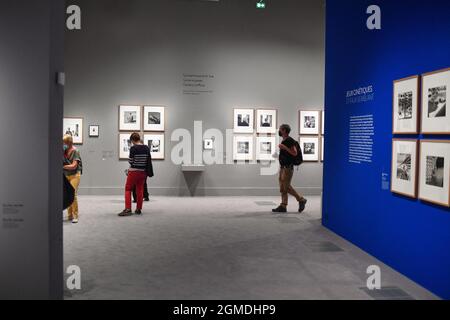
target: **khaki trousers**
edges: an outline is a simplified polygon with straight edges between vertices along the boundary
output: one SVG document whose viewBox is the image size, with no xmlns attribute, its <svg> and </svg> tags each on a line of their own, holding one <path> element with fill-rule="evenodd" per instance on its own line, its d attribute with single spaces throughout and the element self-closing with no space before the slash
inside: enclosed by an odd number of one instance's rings
<svg viewBox="0 0 450 320">
<path fill-rule="evenodd" d="M 288 196 L 289 194 L 295 197 L 297 201 L 303 200 L 303 196 L 299 195 L 294 189 L 291 184 L 294 172 L 294 168 L 286 168 L 282 167 L 280 170 L 279 177 L 279 181 L 281 197 L 282 199 L 281 206 L 286 207 L 288 206 Z"/>
<path fill-rule="evenodd" d="M 80 173 L 66 177 L 72 186 L 75 190 L 75 194 L 73 203 L 72 204 L 68 209 L 68 215 L 69 219 L 78 219 L 79 214 L 78 209 L 78 204 L 77 195 L 81 177 Z"/>
</svg>

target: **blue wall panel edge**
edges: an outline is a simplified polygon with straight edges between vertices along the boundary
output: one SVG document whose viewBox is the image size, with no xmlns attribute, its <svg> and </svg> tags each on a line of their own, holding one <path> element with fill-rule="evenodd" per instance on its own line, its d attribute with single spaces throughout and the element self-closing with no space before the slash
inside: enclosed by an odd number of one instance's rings
<svg viewBox="0 0 450 320">
<path fill-rule="evenodd" d="M 392 129 L 392 82 L 397 79 L 450 67 L 450 2 L 446 0 L 414 1 L 400 0 L 395 1 L 383 0 L 376 1 L 358 0 L 327 0 L 326 74 L 326 161 L 324 165 L 324 181 L 323 222 L 325 226 L 444 299 L 450 299 L 450 209 L 394 195 L 382 185 L 383 179 L 390 180 Z M 372 163 L 359 165 L 348 162 L 349 116 L 372 114 L 375 122 L 374 154 Z M 366 102 L 350 103 L 346 100 L 346 91 L 369 86 L 373 87 L 373 97 Z M 368 6 L 374 4 L 381 8 L 382 30 L 369 30 L 366 26 Z M 424 138 L 418 135 L 413 137 L 419 139 Z"/>
</svg>

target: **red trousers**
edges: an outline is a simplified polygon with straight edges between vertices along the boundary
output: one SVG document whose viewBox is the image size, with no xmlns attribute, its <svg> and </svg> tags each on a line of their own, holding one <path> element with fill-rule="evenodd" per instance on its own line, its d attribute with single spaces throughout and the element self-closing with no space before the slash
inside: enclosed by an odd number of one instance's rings
<svg viewBox="0 0 450 320">
<path fill-rule="evenodd" d="M 128 174 L 125 190 L 125 201 L 126 209 L 132 209 L 132 202 L 131 198 L 134 187 L 136 187 L 137 199 L 137 209 L 142 210 L 143 204 L 144 184 L 147 178 L 147 173 L 143 171 L 129 171 Z"/>
</svg>

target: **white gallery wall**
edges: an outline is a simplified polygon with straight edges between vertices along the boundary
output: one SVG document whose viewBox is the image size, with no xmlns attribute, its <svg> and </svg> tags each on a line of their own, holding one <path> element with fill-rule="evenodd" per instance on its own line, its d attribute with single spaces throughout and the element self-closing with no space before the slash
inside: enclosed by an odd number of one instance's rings
<svg viewBox="0 0 450 320">
<path fill-rule="evenodd" d="M 261 176 L 259 164 L 207 166 L 205 173 L 183 173 L 180 167 L 171 163 L 170 152 L 176 143 L 170 141 L 171 133 L 178 128 L 186 128 L 193 134 L 194 121 L 202 121 L 204 130 L 216 128 L 222 131 L 233 128 L 233 108 L 275 108 L 279 110 L 277 122 L 292 124 L 294 137 L 298 138 L 298 110 L 322 110 L 324 101 L 324 1 L 310 0 L 285 0 L 269 1 L 267 10 L 257 10 L 255 0 L 192 1 L 170 0 L 74 0 L 82 9 L 82 31 L 66 31 L 65 61 L 67 80 L 65 92 L 65 117 L 84 117 L 84 144 L 80 147 L 85 167 L 80 194 L 122 194 L 127 163 L 118 161 L 118 108 L 119 104 L 166 105 L 166 160 L 155 162 L 156 175 L 149 185 L 151 194 L 175 195 L 276 195 L 278 191 L 276 176 Z M 322 163 L 305 163 L 296 175 L 294 184 L 306 194 L 320 194 L 322 186 Z M 185 74 L 210 75 L 204 93 L 197 95 L 185 94 Z M 89 125 L 100 125 L 100 138 L 87 137 Z"/>
<path fill-rule="evenodd" d="M 0 144 L 2 148 L 0 158 L 0 299 L 62 299 L 63 282 L 61 210 L 62 211 L 61 137 L 63 109 L 63 89 L 56 84 L 56 72 L 63 70 L 64 3 L 59 0 L 5 0 L 0 2 L 0 95 Z"/>
</svg>

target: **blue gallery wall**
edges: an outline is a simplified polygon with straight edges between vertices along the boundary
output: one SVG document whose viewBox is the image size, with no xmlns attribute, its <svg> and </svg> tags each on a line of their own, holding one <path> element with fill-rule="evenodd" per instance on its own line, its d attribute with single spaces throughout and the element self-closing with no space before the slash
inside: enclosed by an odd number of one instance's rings
<svg viewBox="0 0 450 320">
<path fill-rule="evenodd" d="M 392 133 L 392 90 L 394 80 L 439 69 L 450 67 L 450 0 L 413 1 L 409 0 L 327 0 L 326 57 L 326 157 L 324 177 L 324 201 L 323 224 L 327 227 L 442 298 L 450 299 L 450 210 L 392 194 L 387 184 L 390 180 Z M 372 163 L 356 164 L 349 162 L 349 117 L 354 116 L 372 114 L 375 122 L 374 153 Z M 382 29 L 371 31 L 366 26 L 368 5 L 379 5 L 381 9 Z M 347 91 L 373 85 L 373 96 L 366 96 L 367 101 L 347 103 Z"/>
</svg>

